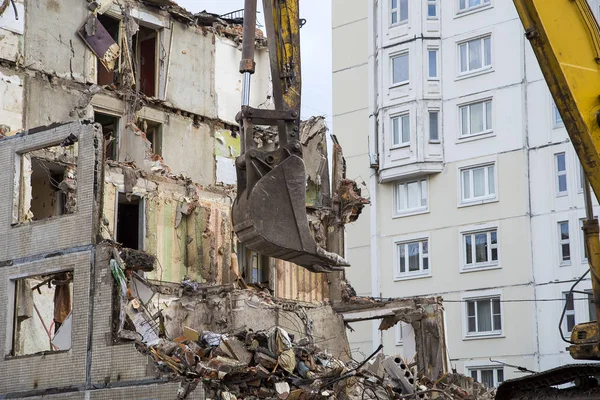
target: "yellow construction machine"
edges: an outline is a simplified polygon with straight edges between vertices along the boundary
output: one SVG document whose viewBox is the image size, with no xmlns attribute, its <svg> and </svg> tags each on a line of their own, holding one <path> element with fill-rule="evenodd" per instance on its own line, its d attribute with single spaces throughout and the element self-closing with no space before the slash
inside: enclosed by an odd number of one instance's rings
<svg viewBox="0 0 600 400">
<path fill-rule="evenodd" d="M 263 0 L 263 4 L 270 59 L 273 95 L 275 110 L 258 109 L 249 106 L 251 76 L 255 69 L 254 56 L 257 0 L 245 0 L 242 52 L 240 71 L 243 75 L 242 106 L 238 116 L 241 132 L 241 155 L 236 159 L 237 182 L 237 196 L 234 203 L 232 215 L 235 233 L 244 246 L 263 255 L 293 262 L 314 272 L 331 272 L 349 265 L 341 256 L 326 251 L 317 244 L 311 232 L 306 211 L 306 172 L 299 135 L 301 90 L 300 34 L 301 22 L 298 9 L 298 0 Z M 276 150 L 265 150 L 257 147 L 253 137 L 254 125 L 277 126 L 279 145 Z"/>
<path fill-rule="evenodd" d="M 242 153 L 236 160 L 238 191 L 233 208 L 234 229 L 240 241 L 248 248 L 264 255 L 290 261 L 316 272 L 329 272 L 349 265 L 344 259 L 319 247 L 310 232 L 305 205 L 306 178 L 299 133 L 301 94 L 300 35 L 301 21 L 298 8 L 299 0 L 263 0 L 271 70 L 275 111 L 250 107 L 250 78 L 255 69 L 254 52 L 257 0 L 245 0 L 241 71 L 243 75 L 242 106 L 238 118 L 242 134 Z M 598 221 L 593 215 L 589 183 L 596 194 L 600 194 L 600 28 L 586 0 L 513 0 L 535 54 L 589 182 L 584 189 L 587 219 L 583 225 L 591 276 L 596 314 L 600 316 L 600 246 Z M 600 398 L 600 391 L 585 392 L 592 386 L 598 389 L 599 363 L 569 365 L 505 382 L 498 389 L 496 399 L 533 398 L 547 398 L 545 390 L 557 385 L 576 383 L 569 395 L 575 394 L 575 398 Z M 595 321 L 577 325 L 573 328 L 568 349 L 573 358 L 580 360 L 600 360 L 600 325 Z M 253 125 L 269 125 L 278 127 L 279 147 L 273 151 L 256 147 L 253 136 Z"/>
<path fill-rule="evenodd" d="M 525 30 L 525 35 L 531 45 L 560 115 L 583 168 L 585 177 L 584 192 L 586 215 L 583 228 L 593 291 L 593 301 L 596 311 L 596 315 L 600 315 L 600 253 L 599 224 L 593 213 L 590 184 L 596 195 L 600 194 L 600 27 L 587 0 L 513 0 Z M 600 374 L 600 363 L 583 363 L 563 366 L 503 383 L 498 390 L 496 399 L 529 398 L 600 398 L 597 381 Z M 568 348 L 573 359 L 595 361 L 600 360 L 600 326 L 598 320 L 576 325 L 572 330 Z M 550 387 L 565 384 L 575 385 L 561 390 Z M 563 311 L 559 324 L 560 337 L 564 339 L 562 332 Z M 576 285 L 583 279 L 584 275 L 571 287 L 571 293 L 576 292 Z"/>
</svg>

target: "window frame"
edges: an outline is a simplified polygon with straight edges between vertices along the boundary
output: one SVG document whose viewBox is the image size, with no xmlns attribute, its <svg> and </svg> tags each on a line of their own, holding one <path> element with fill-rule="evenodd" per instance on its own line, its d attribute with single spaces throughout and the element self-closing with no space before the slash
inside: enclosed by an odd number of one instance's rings
<svg viewBox="0 0 600 400">
<path fill-rule="evenodd" d="M 572 262 L 571 236 L 570 231 L 570 225 L 568 220 L 561 221 L 557 221 L 558 244 L 559 266 L 570 266 Z M 562 239 L 561 232 L 561 224 L 567 224 L 568 239 Z M 564 259 L 564 255 L 562 251 L 562 246 L 566 244 L 569 248 L 569 259 L 567 260 Z"/>
<path fill-rule="evenodd" d="M 427 80 L 430 81 L 440 81 L 439 64 L 440 59 L 439 54 L 440 51 L 438 47 L 428 47 L 427 50 Z M 431 68 L 430 61 L 431 53 L 435 53 L 435 76 L 431 76 Z"/>
<path fill-rule="evenodd" d="M 397 0 L 397 7 L 393 7 L 393 0 L 389 0 L 390 2 L 390 6 L 389 10 L 390 14 L 389 25 L 390 27 L 394 27 L 406 24 L 408 23 L 409 16 L 410 14 L 408 0 Z M 404 19 L 402 19 L 402 15 L 401 13 L 402 7 L 401 5 L 402 1 L 407 1 L 407 11 Z M 397 22 L 393 22 L 393 14 L 397 12 Z"/>
<path fill-rule="evenodd" d="M 427 19 L 430 20 L 439 20 L 439 5 L 437 0 L 427 0 L 426 4 L 427 10 Z M 434 5 L 435 9 L 435 15 L 431 16 L 429 12 L 429 7 Z"/>
<path fill-rule="evenodd" d="M 401 148 L 410 146 L 411 142 L 411 129 L 410 112 L 404 112 L 406 113 L 395 114 L 390 116 L 390 122 L 391 144 L 391 149 Z M 403 141 L 403 119 L 408 117 L 408 141 Z M 398 120 L 398 136 L 399 142 L 395 143 L 394 120 Z"/>
<path fill-rule="evenodd" d="M 552 113 L 552 125 L 553 129 L 563 128 L 564 127 L 564 123 L 561 116 L 559 111 L 553 99 L 552 100 L 551 102 L 552 106 L 551 105 Z"/>
<path fill-rule="evenodd" d="M 497 174 L 498 174 L 497 161 L 492 162 L 458 167 L 459 206 L 465 206 L 482 204 L 490 202 L 498 201 L 498 183 Z M 484 174 L 486 195 L 477 197 L 473 197 L 473 171 L 480 168 L 484 168 Z M 464 184 L 463 173 L 470 170 L 469 179 L 470 190 L 472 197 L 468 198 L 464 198 Z M 494 185 L 494 194 L 490 196 L 489 189 L 489 167 L 494 167 L 493 175 Z"/>
<path fill-rule="evenodd" d="M 488 291 L 490 292 L 485 292 L 475 295 L 470 295 L 462 298 L 464 303 L 463 312 L 463 340 L 486 338 L 504 337 L 504 329 L 505 325 L 504 318 L 504 309 L 502 305 L 502 296 L 501 292 L 495 291 Z M 475 326 L 477 330 L 477 301 L 490 300 L 490 312 L 492 327 L 492 331 L 473 332 L 469 332 L 469 302 L 475 302 Z M 498 298 L 499 302 L 500 313 L 498 314 L 500 318 L 500 324 L 501 326 L 499 330 L 494 330 L 494 321 L 493 300 Z"/>
<path fill-rule="evenodd" d="M 569 334 L 572 332 L 572 328 L 577 324 L 577 320 L 575 302 L 575 293 L 570 293 L 567 291 L 562 292 L 562 300 L 561 305 L 565 310 L 563 325 L 563 332 Z M 566 305 L 568 298 L 570 294 L 572 307 L 570 310 Z M 571 329 L 569 331 L 569 317 L 573 317 L 573 324 Z"/>
<path fill-rule="evenodd" d="M 467 229 L 460 232 L 460 258 L 461 272 L 468 272 L 502 268 L 501 267 L 500 242 L 499 228 L 497 224 L 492 224 L 480 227 L 477 229 Z M 486 244 L 488 261 L 477 263 L 476 261 L 476 247 L 474 244 L 474 239 L 475 235 L 485 233 L 488 244 Z M 470 236 L 472 241 L 471 250 L 471 258 L 472 262 L 468 265 L 467 260 L 467 255 L 466 242 L 467 236 Z M 496 244 L 491 244 L 491 238 L 494 231 L 496 236 Z M 492 250 L 496 248 L 496 260 L 492 260 Z"/>
<path fill-rule="evenodd" d="M 562 151 L 564 152 L 559 152 L 554 154 L 554 161 L 555 183 L 556 197 L 568 196 L 568 180 L 567 165 L 567 161 L 566 152 Z M 563 191 L 560 190 L 560 178 L 564 176 L 565 183 L 565 190 Z M 564 170 L 561 171 L 559 168 L 559 157 L 563 156 Z"/>
<path fill-rule="evenodd" d="M 414 237 L 394 241 L 394 281 L 398 281 L 428 277 L 431 277 L 431 257 L 430 240 L 429 236 L 416 236 Z M 415 244 L 419 244 L 419 270 L 415 271 L 409 271 L 409 263 L 410 263 L 407 249 L 405 247 L 405 272 L 400 271 L 401 264 L 400 259 L 400 246 L 414 245 Z M 423 243 L 427 243 L 427 256 L 424 258 L 423 247 Z M 427 258 L 427 268 L 423 269 L 423 259 Z"/>
<path fill-rule="evenodd" d="M 394 54 L 390 55 L 390 88 L 400 87 L 406 85 L 410 83 L 410 53 L 407 49 Z M 403 57 L 407 57 L 407 78 L 404 80 L 396 82 L 394 80 L 394 60 Z"/>
<path fill-rule="evenodd" d="M 470 0 L 464 0 L 465 4 L 465 8 L 461 9 L 461 1 L 464 1 L 462 0 L 458 0 L 457 13 L 458 15 L 474 11 L 475 10 L 483 9 L 487 7 L 491 7 L 492 5 L 492 1 L 490 0 L 479 0 L 482 2 L 478 5 L 474 6 L 468 6 L 468 1 Z"/>
<path fill-rule="evenodd" d="M 487 71 L 493 70 L 493 50 L 492 33 L 487 33 L 482 35 L 463 40 L 456 43 L 457 49 L 457 77 L 459 78 L 478 74 Z M 470 63 L 469 56 L 470 52 L 469 51 L 470 43 L 474 42 L 479 40 L 481 43 L 481 55 L 482 65 L 480 68 L 470 69 L 468 68 Z M 467 46 L 466 53 L 467 59 L 464 61 L 467 63 L 465 71 L 461 71 L 462 62 L 461 57 L 461 48 L 463 45 Z M 485 40 L 489 38 L 489 51 L 490 55 L 489 60 L 489 65 L 485 65 L 485 56 L 486 52 L 485 47 Z"/>
<path fill-rule="evenodd" d="M 459 141 L 463 140 L 491 134 L 493 133 L 493 98 L 487 98 L 458 105 L 458 115 L 459 125 L 458 129 L 459 135 Z M 471 126 L 471 107 L 482 103 L 482 118 L 484 125 L 484 129 L 480 132 L 475 132 L 477 133 L 470 132 Z M 467 130 L 470 131 L 466 134 L 463 134 L 463 129 L 465 122 L 463 119 L 463 109 L 467 109 Z M 488 103 L 489 107 L 490 120 L 489 122 L 490 126 L 488 126 Z"/>
<path fill-rule="evenodd" d="M 476 366 L 466 366 L 467 371 L 467 375 L 474 379 L 478 382 L 484 385 L 481 378 L 481 371 L 485 371 L 490 370 L 494 371 L 493 374 L 493 379 L 494 387 L 498 387 L 500 384 L 506 380 L 505 377 L 504 367 L 496 365 L 478 365 Z M 502 371 L 502 381 L 500 381 L 498 374 L 499 371 Z M 473 372 L 475 372 L 478 378 L 473 378 Z M 486 389 L 492 389 L 491 387 Z"/>
<path fill-rule="evenodd" d="M 591 289 L 585 289 L 584 292 L 585 292 L 587 296 L 588 316 L 588 320 L 591 321 L 596 321 L 597 319 L 595 307 L 593 300 L 593 290 Z"/>
<path fill-rule="evenodd" d="M 440 115 L 441 113 L 439 109 L 429 109 L 428 112 L 428 142 L 431 143 L 437 144 L 441 143 L 441 137 L 440 133 L 441 133 Z M 437 124 L 436 128 L 437 132 L 437 139 L 432 139 L 431 136 L 431 114 L 437 114 Z"/>
<path fill-rule="evenodd" d="M 424 178 L 422 179 L 402 181 L 395 184 L 394 195 L 395 212 L 394 217 L 401 217 L 429 212 L 429 185 L 428 178 Z M 421 204 L 419 207 L 400 209 L 401 186 L 405 186 L 406 199 L 405 204 L 408 204 L 408 185 L 412 183 L 418 183 L 419 189 L 419 197 Z M 424 192 L 423 183 L 425 183 L 425 202 L 428 203 L 424 206 L 422 205 Z"/>
</svg>

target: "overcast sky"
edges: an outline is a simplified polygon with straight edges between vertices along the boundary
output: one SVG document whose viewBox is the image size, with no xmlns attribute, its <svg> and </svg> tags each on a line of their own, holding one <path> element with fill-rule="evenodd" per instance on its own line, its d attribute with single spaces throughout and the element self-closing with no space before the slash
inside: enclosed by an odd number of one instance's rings
<svg viewBox="0 0 600 400">
<path fill-rule="evenodd" d="M 322 115 L 326 116 L 328 127 L 332 128 L 331 71 L 331 0 L 300 0 L 300 16 L 308 21 L 301 31 L 301 48 L 303 85 L 302 90 L 302 118 L 307 118 L 314 115 Z M 244 8 L 244 0 L 174 0 L 181 6 L 194 13 L 205 10 L 212 13 L 223 14 Z M 262 10 L 262 1 L 258 0 L 260 13 L 258 18 L 259 23 L 263 23 Z M 237 63 L 239 60 L 231 61 Z"/>
</svg>

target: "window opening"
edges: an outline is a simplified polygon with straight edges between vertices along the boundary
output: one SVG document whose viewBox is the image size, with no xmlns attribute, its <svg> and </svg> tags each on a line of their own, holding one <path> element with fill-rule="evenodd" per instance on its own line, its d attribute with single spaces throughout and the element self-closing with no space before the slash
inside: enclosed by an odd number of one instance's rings
<svg viewBox="0 0 600 400">
<path fill-rule="evenodd" d="M 118 154 L 119 124 L 120 118 L 115 116 L 94 112 L 94 120 L 102 126 L 102 130 L 105 142 L 104 144 L 105 148 L 105 156 L 107 160 L 118 160 Z"/>
<path fill-rule="evenodd" d="M 241 271 L 246 282 L 269 286 L 270 272 L 270 264 L 269 257 L 261 255 L 247 248 L 240 243 L 238 243 L 238 254 L 241 265 Z"/>
<path fill-rule="evenodd" d="M 484 37 L 475 39 L 459 44 L 459 68 L 460 74 L 470 73 L 485 69 L 491 68 L 491 36 Z"/>
<path fill-rule="evenodd" d="M 408 0 L 390 0 L 391 2 L 390 7 L 391 5 L 391 25 L 394 25 L 400 23 L 406 22 L 408 19 Z"/>
<path fill-rule="evenodd" d="M 437 0 L 427 0 L 428 14 L 428 19 L 436 19 L 438 18 L 437 9 Z"/>
<path fill-rule="evenodd" d="M 408 52 L 400 55 L 392 57 L 392 84 L 394 85 L 408 83 L 409 79 L 409 57 Z"/>
<path fill-rule="evenodd" d="M 559 238 L 559 252 L 560 262 L 562 265 L 566 265 L 570 264 L 571 259 L 570 252 L 570 246 L 569 225 L 568 221 L 558 222 Z"/>
<path fill-rule="evenodd" d="M 163 133 L 162 124 L 157 122 L 146 120 L 141 120 L 140 125 L 141 130 L 145 133 L 146 139 L 150 142 L 151 146 L 151 150 L 154 154 L 162 156 L 162 135 Z"/>
<path fill-rule="evenodd" d="M 462 193 L 462 200 L 466 202 L 474 201 L 482 199 L 490 199 L 495 198 L 496 194 L 495 173 L 495 165 L 489 165 L 480 167 L 465 169 L 461 171 Z"/>
<path fill-rule="evenodd" d="M 17 157 L 16 173 L 19 177 L 18 186 L 15 191 L 13 205 L 17 207 L 13 212 L 13 223 L 31 222 L 73 213 L 76 211 L 77 201 L 77 184 L 76 177 L 78 146 L 76 136 L 70 135 L 62 144 L 41 149 L 22 154 Z"/>
<path fill-rule="evenodd" d="M 144 215 L 143 198 L 133 195 L 127 195 L 123 193 L 118 193 L 118 200 L 116 230 L 116 236 L 115 240 L 120 243 L 125 247 L 138 250 L 143 250 L 143 231 Z"/>
<path fill-rule="evenodd" d="M 459 107 L 460 114 L 461 134 L 462 137 L 466 137 L 491 132 L 492 128 L 492 104 L 491 100 L 486 100 L 488 101 L 479 102 Z"/>
<path fill-rule="evenodd" d="M 498 242 L 497 231 L 495 228 L 494 230 L 464 234 L 463 236 L 464 244 L 464 266 L 473 268 L 498 264 Z"/>
<path fill-rule="evenodd" d="M 473 300 L 469 300 L 466 302 L 467 312 L 467 330 L 468 334 L 490 333 L 501 333 L 502 329 L 500 297 L 492 297 L 488 298 Z"/>
<path fill-rule="evenodd" d="M 562 195 L 567 194 L 567 182 L 566 161 L 566 157 L 564 152 L 562 153 L 555 154 L 555 164 L 557 180 L 557 194 Z"/>
<path fill-rule="evenodd" d="M 429 141 L 434 143 L 440 141 L 439 136 L 439 111 L 429 111 Z"/>
<path fill-rule="evenodd" d="M 140 92 L 150 97 L 157 96 L 156 90 L 157 76 L 157 45 L 158 33 L 156 30 L 140 25 L 138 32 L 132 37 L 132 42 L 135 47 L 135 56 L 137 76 L 136 77 L 136 84 Z"/>
<path fill-rule="evenodd" d="M 410 143 L 410 120 L 409 115 L 404 115 L 400 116 L 392 117 L 392 145 L 395 146 L 406 145 Z"/>
<path fill-rule="evenodd" d="M 397 276 L 418 275 L 429 273 L 429 261 L 428 240 L 417 241 L 397 244 L 398 270 Z"/>
<path fill-rule="evenodd" d="M 67 350 L 71 348 L 71 319 L 73 291 L 72 287 L 73 273 L 71 271 L 28 277 L 13 281 L 15 290 L 12 355 L 16 356 L 43 352 Z"/>
<path fill-rule="evenodd" d="M 115 60 L 114 70 L 109 71 L 101 61 L 97 57 L 97 84 L 101 86 L 105 85 L 118 84 L 119 82 L 119 73 L 120 67 L 119 65 L 120 57 Z M 105 14 L 97 15 L 98 22 L 102 24 L 112 39 L 117 43 L 121 43 L 120 36 L 120 21 Z"/>
<path fill-rule="evenodd" d="M 459 10 L 461 11 L 465 11 L 485 6 L 491 4 L 491 0 L 459 0 Z"/>
<path fill-rule="evenodd" d="M 499 386 L 504 380 L 504 371 L 502 367 L 498 368 L 477 368 L 473 369 L 469 368 L 469 370 L 471 377 L 482 384 L 489 389 Z"/>
<path fill-rule="evenodd" d="M 428 205 L 428 192 L 427 179 L 418 181 L 401 183 L 398 183 L 396 197 L 397 204 L 396 212 L 400 213 L 423 210 L 426 210 Z"/>
<path fill-rule="evenodd" d="M 563 292 L 563 297 L 564 299 L 563 303 L 565 306 L 565 318 L 566 330 L 570 333 L 574 327 L 576 323 L 575 317 L 574 298 L 572 292 Z"/>
<path fill-rule="evenodd" d="M 428 52 L 428 78 L 431 80 L 437 80 L 438 78 L 438 50 L 436 49 L 429 49 Z"/>
</svg>

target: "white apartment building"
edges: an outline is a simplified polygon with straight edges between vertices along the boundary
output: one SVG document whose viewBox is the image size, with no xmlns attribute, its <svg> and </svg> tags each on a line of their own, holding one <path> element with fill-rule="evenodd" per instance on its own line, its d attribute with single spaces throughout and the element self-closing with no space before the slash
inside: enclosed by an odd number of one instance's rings
<svg viewBox="0 0 600 400">
<path fill-rule="evenodd" d="M 584 213 L 579 164 L 511 0 L 333 0 L 333 128 L 345 151 L 349 178 L 363 180 L 368 188 L 372 204 L 355 224 L 347 228 L 346 256 L 352 264 L 346 275 L 360 295 L 388 298 L 439 293 L 445 301 L 449 358 L 453 367 L 490 385 L 523 374 L 503 363 L 541 370 L 572 362 L 558 331 L 558 322 L 569 288 L 587 269 L 580 226 Z M 374 323 L 356 324 L 350 338 L 357 358 L 383 343 L 386 352 L 413 356 L 414 348 L 408 326 L 380 333 Z M 574 301 L 568 301 L 564 325 L 565 335 L 573 324 L 590 320 L 589 301 L 576 293 Z M 588 278 L 576 288 L 583 291 L 592 287 Z M 593 9 L 600 12 L 597 0 L 593 0 Z"/>
</svg>

